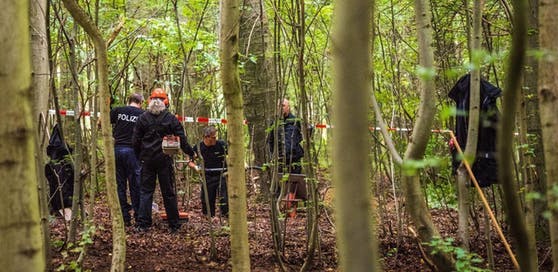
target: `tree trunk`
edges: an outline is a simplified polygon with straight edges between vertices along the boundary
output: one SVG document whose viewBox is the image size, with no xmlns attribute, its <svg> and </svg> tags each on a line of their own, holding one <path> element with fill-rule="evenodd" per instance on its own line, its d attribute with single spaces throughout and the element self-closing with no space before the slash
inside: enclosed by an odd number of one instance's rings
<svg viewBox="0 0 558 272">
<path fill-rule="evenodd" d="M 419 65 L 424 69 L 425 73 L 420 75 L 420 84 L 419 89 L 421 93 L 419 109 L 409 144 L 404 155 L 404 168 L 406 163 L 410 161 L 423 159 L 427 143 L 429 139 L 431 132 L 430 132 L 435 112 L 434 82 L 433 51 L 431 47 L 432 41 L 431 16 L 428 0 L 415 0 L 415 11 L 417 24 L 419 55 Z M 430 242 L 435 237 L 440 236 L 439 232 L 432 222 L 432 218 L 427 206 L 425 198 L 421 188 L 418 172 L 413 175 L 403 174 L 403 185 L 406 197 L 407 205 L 412 220 L 416 227 L 420 240 L 424 243 Z M 440 271 L 448 271 L 453 269 L 453 261 L 451 257 L 446 254 L 440 253 L 432 256 L 434 264 Z"/>
<path fill-rule="evenodd" d="M 46 23 L 47 25 L 47 0 L 32 1 L 30 8 L 31 16 L 30 15 L 31 24 L 31 41 L 32 79 L 34 91 L 33 93 L 34 103 L 33 108 L 35 121 L 44 121 L 40 119 L 47 117 L 49 93 L 49 76 L 50 74 L 48 54 L 48 45 Z M 48 141 L 44 135 L 38 135 L 43 137 L 38 139 L 41 147 L 45 147 Z M 43 157 L 47 157 L 45 151 L 41 150 Z"/>
<path fill-rule="evenodd" d="M 81 195 L 82 187 L 81 176 L 82 154 L 83 150 L 82 145 L 80 118 L 80 105 L 79 101 L 80 95 L 77 65 L 76 46 L 76 38 L 78 31 L 78 26 L 74 25 L 71 33 L 68 37 L 69 49 L 68 63 L 71 76 L 71 88 L 74 99 L 74 116 L 70 128 L 74 133 L 75 147 L 72 156 L 73 160 L 74 180 L 72 203 L 72 213 L 68 237 L 68 241 L 75 243 L 75 240 L 77 232 L 77 227 L 84 218 L 79 218 L 80 210 L 80 204 L 82 200 Z"/>
<path fill-rule="evenodd" d="M 233 271 L 250 271 L 249 249 L 247 225 L 247 210 L 244 162 L 245 157 L 244 152 L 243 102 L 239 79 L 238 66 L 239 53 L 238 49 L 239 21 L 239 11 L 240 5 L 238 0 L 221 0 L 220 49 L 221 77 L 227 112 L 228 126 L 227 138 L 229 146 L 229 156 L 227 160 L 228 172 L 228 185 L 230 213 L 229 217 L 231 229 L 231 254 Z"/>
<path fill-rule="evenodd" d="M 556 39 L 558 32 L 558 3 L 554 0 L 541 0 L 540 5 L 540 16 L 539 21 L 540 25 L 540 46 L 543 51 L 549 54 L 540 59 L 539 66 L 539 88 L 538 93 L 539 101 L 543 143 L 546 168 L 547 192 L 547 198 L 550 211 L 549 226 L 551 240 L 553 271 L 558 272 L 558 182 L 555 177 L 558 177 L 558 136 L 558 123 L 556 117 L 556 110 L 558 106 L 558 83 L 555 78 L 558 73 L 558 65 L 557 58 L 558 46 Z"/>
<path fill-rule="evenodd" d="M 49 67 L 48 48 L 47 18 L 48 10 L 47 0 L 37 0 L 30 3 L 31 58 L 32 62 L 33 106 L 33 122 L 37 127 L 36 132 L 37 134 L 35 159 L 37 172 L 41 225 L 43 240 L 45 258 L 48 271 L 48 265 L 50 262 L 50 232 L 48 219 L 49 213 L 48 200 L 49 188 L 45 176 L 42 174 L 46 159 L 46 148 L 47 142 L 46 131 L 49 90 L 49 79 L 50 71 Z"/>
<path fill-rule="evenodd" d="M 538 62 L 538 58 L 529 54 L 526 58 L 526 64 L 523 79 L 524 87 L 520 89 L 522 90 L 520 109 L 520 121 L 521 127 L 519 132 L 522 140 L 521 144 L 527 144 L 527 148 L 522 150 L 521 154 L 524 161 L 521 168 L 524 169 L 525 184 L 528 192 L 538 192 L 544 194 L 546 190 L 544 159 L 544 153 L 542 143 L 542 131 L 540 119 L 539 102 L 537 99 Z M 535 201 L 531 200 L 527 201 L 528 223 L 528 228 L 534 228 L 536 237 L 543 241 L 547 241 L 549 236 L 548 223 L 547 219 L 543 217 L 544 212 L 547 208 L 547 200 L 543 199 L 539 199 Z M 528 50 L 539 50 L 539 31 L 538 20 L 539 0 L 529 0 L 528 33 L 527 42 Z"/>
<path fill-rule="evenodd" d="M 483 0 L 473 0 L 473 28 L 471 40 L 471 48 L 469 60 L 472 64 L 473 70 L 471 71 L 470 84 L 469 108 L 468 115 L 468 127 L 466 143 L 464 154 L 464 158 L 472 165 L 475 160 L 477 148 L 479 131 L 480 97 L 480 75 L 481 61 L 478 57 L 481 49 L 481 24 Z M 458 196 L 459 206 L 458 210 L 459 214 L 459 235 L 462 245 L 465 249 L 469 250 L 469 232 L 468 228 L 469 206 L 470 202 L 469 197 L 469 184 L 471 180 L 463 163 L 458 169 L 457 180 Z"/>
<path fill-rule="evenodd" d="M 317 185 L 314 169 L 314 165 L 312 161 L 312 151 L 308 126 L 308 122 L 310 114 L 309 106 L 310 102 L 306 86 L 305 67 L 305 56 L 306 48 L 305 44 L 306 38 L 306 24 L 305 19 L 306 17 L 304 0 L 298 0 L 296 4 L 297 20 L 298 20 L 296 33 L 297 37 L 298 57 L 298 87 L 300 91 L 303 124 L 302 128 L 304 144 L 304 163 L 303 164 L 306 176 L 308 192 L 307 213 L 307 254 L 304 262 L 300 270 L 302 272 L 307 271 L 312 268 L 316 249 L 319 247 L 319 236 L 318 225 L 319 205 Z"/>
<path fill-rule="evenodd" d="M 544 165 L 544 160 L 541 135 L 542 135 L 537 96 L 538 65 L 536 57 L 527 55 L 526 60 L 525 70 L 523 74 L 523 83 L 519 112 L 519 139 L 521 146 L 525 145 L 528 147 L 519 149 L 519 159 L 521 172 L 526 190 L 526 194 L 537 192 L 545 192 Z M 547 202 L 541 199 L 525 199 L 526 226 L 531 237 L 529 247 L 529 251 L 537 251 L 536 241 L 538 236 L 543 241 L 547 241 L 549 236 L 548 229 L 548 224 L 543 214 Z M 527 19 L 529 29 L 527 39 L 527 44 L 528 50 L 539 50 L 538 33 L 538 0 L 529 0 L 529 13 Z M 538 264 L 538 257 L 536 261 Z"/>
<path fill-rule="evenodd" d="M 92 40 L 94 44 L 97 61 L 98 85 L 98 91 L 100 95 L 101 103 L 101 119 L 103 147 L 103 152 L 105 155 L 105 175 L 108 205 L 111 213 L 113 241 L 111 271 L 125 271 L 126 244 L 126 238 L 124 228 L 124 224 L 116 190 L 115 161 L 111 126 L 109 117 L 110 115 L 110 96 L 108 78 L 108 67 L 107 50 L 105 42 L 99 30 L 93 23 L 88 16 L 78 5 L 75 0 L 62 0 L 65 6 L 76 21 L 85 31 Z"/>
<path fill-rule="evenodd" d="M 513 0 L 514 7 L 512 45 L 509 57 L 508 70 L 506 73 L 506 89 L 503 97 L 502 110 L 502 119 L 499 123 L 499 129 L 497 137 L 497 147 L 498 175 L 499 181 L 502 185 L 504 204 L 507 210 L 511 233 L 516 243 L 519 266 L 521 271 L 537 271 L 536 252 L 528 252 L 531 238 L 528 234 L 519 197 L 517 182 L 513 174 L 513 136 L 517 104 L 521 86 L 520 82 L 525 56 L 526 45 L 525 38 L 527 33 L 526 22 L 526 7 L 523 0 Z"/>
<path fill-rule="evenodd" d="M 266 56 L 267 48 L 269 43 L 268 22 L 266 14 L 263 8 L 263 1 L 257 0 L 247 0 L 243 2 L 240 20 L 239 41 L 241 60 L 244 64 L 244 71 L 241 76 L 242 89 L 244 96 L 244 110 L 248 125 L 248 131 L 250 139 L 250 147 L 253 153 L 250 163 L 257 166 L 261 166 L 267 161 L 266 154 L 266 128 L 270 125 L 269 121 L 273 118 L 273 78 L 270 70 L 271 66 L 270 59 Z M 268 193 L 268 188 L 262 188 L 262 192 Z M 265 187 L 269 187 L 269 184 L 261 184 Z"/>
<path fill-rule="evenodd" d="M 28 1 L 17 1 L 13 0 L 4 2 L 0 11 L 0 69 L 0 83 L 3 88 L 3 94 L 10 94 L 10 99 L 5 99 L 2 109 L 3 120 L 0 124 L 0 180 L 2 188 L 0 192 L 0 251 L 2 255 L 0 259 L 0 266 L 3 271 L 43 271 L 45 267 L 45 260 L 43 240 L 41 236 L 41 230 L 37 186 L 37 173 L 34 157 L 36 150 L 34 126 L 32 94 L 30 47 L 29 38 L 29 10 Z"/>
<path fill-rule="evenodd" d="M 335 188 L 335 207 L 340 267 L 340 271 L 377 271 L 379 255 L 373 230 L 373 220 L 371 216 L 369 181 L 369 157 L 368 126 L 366 118 L 354 118 L 354 116 L 367 116 L 370 105 L 370 77 L 372 73 L 370 65 L 371 41 L 370 33 L 374 1 L 362 0 L 337 0 L 334 18 L 336 22 L 333 28 L 332 46 L 334 57 L 334 123 L 336 130 L 333 140 L 333 156 L 337 161 L 333 168 L 333 180 Z"/>
</svg>

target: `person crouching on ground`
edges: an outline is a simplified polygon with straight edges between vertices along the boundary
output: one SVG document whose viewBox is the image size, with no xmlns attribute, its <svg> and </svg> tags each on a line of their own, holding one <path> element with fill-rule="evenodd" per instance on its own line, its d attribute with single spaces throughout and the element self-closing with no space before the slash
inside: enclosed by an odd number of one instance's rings
<svg viewBox="0 0 558 272">
<path fill-rule="evenodd" d="M 163 137 L 169 135 L 179 136 L 180 140 L 180 149 L 189 156 L 193 158 L 194 153 L 188 142 L 182 125 L 174 115 L 168 112 L 167 107 L 169 104 L 168 96 L 164 90 L 160 88 L 155 88 L 151 94 L 149 104 L 146 112 L 140 116 L 134 129 L 134 137 L 133 135 L 134 148 L 139 157 L 142 164 L 142 170 L 140 186 L 140 197 L 139 214 L 136 229 L 141 232 L 146 231 L 152 226 L 152 204 L 156 183 L 156 179 L 158 179 L 165 209 L 167 215 L 170 232 L 175 233 L 180 229 L 179 217 L 175 185 L 173 162 L 173 158 L 169 155 L 163 153 L 162 145 Z"/>
</svg>

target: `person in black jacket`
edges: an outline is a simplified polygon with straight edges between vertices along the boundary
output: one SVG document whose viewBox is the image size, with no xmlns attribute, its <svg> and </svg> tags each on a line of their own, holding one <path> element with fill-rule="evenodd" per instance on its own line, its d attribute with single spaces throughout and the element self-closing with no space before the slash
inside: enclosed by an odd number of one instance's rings
<svg viewBox="0 0 558 272">
<path fill-rule="evenodd" d="M 275 144 L 277 144 L 278 157 L 279 161 L 280 172 L 284 172 L 296 174 L 301 174 L 302 170 L 301 163 L 300 164 L 301 158 L 305 155 L 301 145 L 302 137 L 300 121 L 291 113 L 288 99 L 283 99 L 279 105 L 281 108 L 281 117 L 278 123 L 273 125 L 273 129 L 270 133 L 267 140 L 269 148 L 271 154 L 274 154 L 275 148 Z M 277 141 L 275 138 L 277 134 Z"/>
<path fill-rule="evenodd" d="M 137 227 L 137 231 L 146 231 L 152 225 L 152 202 L 157 178 L 158 179 L 168 220 L 169 227 L 171 232 L 177 232 L 180 227 L 174 176 L 173 159 L 171 156 L 164 153 L 162 147 L 163 137 L 170 135 L 178 136 L 180 140 L 180 149 L 189 156 L 193 158 L 194 154 L 192 149 L 188 142 L 182 125 L 174 115 L 168 112 L 167 107 L 169 103 L 167 94 L 162 88 L 157 88 L 152 91 L 147 111 L 140 116 L 134 129 L 133 141 L 136 154 L 139 156 L 142 166 L 140 186 L 140 198 L 139 213 Z"/>
<path fill-rule="evenodd" d="M 114 150 L 115 154 L 117 188 L 118 196 L 123 217 L 126 226 L 131 226 L 131 217 L 130 212 L 133 208 L 135 221 L 137 221 L 139 206 L 139 190 L 141 174 L 141 165 L 133 149 L 132 142 L 133 130 L 138 118 L 144 111 L 140 108 L 144 97 L 140 94 L 136 93 L 131 95 L 128 99 L 128 106 L 113 108 L 110 113 L 110 120 L 113 125 Z M 131 205 L 128 203 L 127 196 L 127 188 L 129 186 Z"/>
<path fill-rule="evenodd" d="M 198 150 L 198 146 L 194 146 L 194 151 L 197 156 L 201 156 L 204 165 L 205 177 L 211 217 L 215 216 L 215 203 L 218 195 L 219 197 L 219 204 L 221 215 L 227 219 L 228 217 L 228 202 L 226 176 L 222 174 L 226 171 L 226 156 L 227 152 L 226 143 L 221 140 L 217 140 L 217 129 L 213 126 L 207 126 L 203 132 L 203 139 L 199 144 L 199 152 Z M 202 184 L 201 191 L 201 197 L 202 211 L 204 215 L 207 215 L 207 204 L 205 196 L 205 191 Z"/>
<path fill-rule="evenodd" d="M 71 209 L 72 205 L 74 185 L 74 169 L 72 161 L 70 157 L 72 150 L 63 140 L 58 125 L 54 125 L 47 149 L 47 154 L 51 160 L 45 165 L 45 177 L 47 178 L 49 185 L 49 203 L 52 211 L 64 216 L 65 220 L 68 221 L 71 219 L 72 213 Z"/>
<path fill-rule="evenodd" d="M 496 160 L 496 152 L 497 124 L 499 120 L 499 111 L 497 107 L 497 98 L 503 94 L 501 90 L 484 79 L 480 80 L 480 112 L 478 132 L 478 140 L 475 160 L 472 166 L 472 171 L 481 187 L 486 187 L 497 182 L 497 176 L 498 166 Z M 455 129 L 455 135 L 458 143 L 463 151 L 466 147 L 468 134 L 468 121 L 470 93 L 470 74 L 466 74 L 458 80 L 448 94 L 451 99 L 455 101 L 457 110 L 466 113 L 456 116 Z M 454 175 L 461 164 L 461 158 L 458 156 L 456 148 L 450 146 L 452 157 L 452 172 Z"/>
</svg>

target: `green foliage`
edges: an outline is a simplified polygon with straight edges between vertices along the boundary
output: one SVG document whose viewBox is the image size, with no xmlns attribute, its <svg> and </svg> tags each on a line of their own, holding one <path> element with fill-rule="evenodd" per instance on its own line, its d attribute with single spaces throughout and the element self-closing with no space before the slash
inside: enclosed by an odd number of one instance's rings
<svg viewBox="0 0 558 272">
<path fill-rule="evenodd" d="M 228 225 L 224 225 L 219 229 L 219 233 L 218 231 L 217 236 L 223 236 L 230 235 L 230 226 Z"/>
<path fill-rule="evenodd" d="M 457 209 L 457 199 L 455 189 L 451 182 L 446 182 L 435 181 L 426 183 L 425 187 L 425 192 L 428 199 L 428 203 L 430 208 L 444 208 Z"/>
<path fill-rule="evenodd" d="M 421 182 L 430 207 L 435 208 L 455 208 L 457 203 L 455 190 L 453 180 L 451 162 L 451 157 L 448 146 L 446 134 L 438 133 L 433 133 L 428 142 L 425 152 L 425 158 L 434 158 L 435 162 L 428 165 L 421 169 Z"/>
<path fill-rule="evenodd" d="M 442 253 L 451 254 L 456 260 L 455 267 L 456 265 L 456 271 L 469 271 L 486 272 L 490 270 L 474 266 L 482 263 L 483 261 L 477 254 L 469 252 L 462 248 L 453 245 L 454 239 L 450 238 L 443 239 L 439 237 L 434 237 L 431 241 L 425 244 L 432 248 L 432 254 Z"/>
<path fill-rule="evenodd" d="M 289 176 L 291 174 L 287 173 L 283 175 L 282 174 L 280 181 L 278 181 L 282 184 L 286 184 L 287 180 L 288 182 Z"/>
<path fill-rule="evenodd" d="M 554 201 L 549 201 L 548 206 L 548 210 L 544 212 L 543 211 L 543 216 L 548 219 L 550 219 L 552 214 L 557 214 L 558 212 L 558 185 L 554 184 L 552 188 L 548 188 L 548 194 L 552 196 L 553 197 Z M 553 199 L 552 198 L 548 198 L 551 199 Z"/>
<path fill-rule="evenodd" d="M 525 197 L 527 201 L 534 200 L 541 200 L 543 199 L 543 195 L 541 193 L 537 192 L 528 192 Z"/>
<path fill-rule="evenodd" d="M 436 75 L 436 70 L 433 68 L 429 68 L 421 66 L 417 66 L 416 71 L 417 76 L 423 80 L 432 80 Z"/>
<path fill-rule="evenodd" d="M 181 75 L 184 69 L 183 65 L 186 58 L 189 57 L 188 61 L 189 72 L 199 75 L 189 93 L 194 97 L 215 92 L 209 92 L 207 87 L 214 78 L 218 65 L 218 36 L 215 32 L 217 21 L 212 18 L 218 18 L 218 1 L 193 0 L 186 2 L 178 2 L 178 17 L 180 28 L 177 24 L 177 19 L 172 8 L 167 2 L 153 1 L 126 1 L 118 4 L 113 1 L 102 1 L 101 8 L 99 12 L 99 28 L 104 32 L 104 36 L 108 37 L 120 20 L 125 19 L 123 28 L 108 50 L 111 82 L 111 88 L 115 98 L 122 99 L 131 92 L 143 91 L 148 92 L 147 88 L 151 88 L 156 81 L 169 87 L 173 90 L 177 90 L 182 87 Z M 125 81 L 135 82 L 140 79 L 146 85 L 131 85 L 135 90 L 126 89 Z M 159 76 L 154 79 L 150 77 L 154 74 Z M 173 99 L 184 100 L 182 96 Z M 215 99 L 215 95 L 211 95 L 209 99 Z M 200 24 L 201 15 L 205 17 Z"/>
<path fill-rule="evenodd" d="M 60 252 L 65 262 L 56 268 L 56 271 L 83 271 L 76 259 L 68 259 L 72 256 L 83 254 L 86 246 L 93 244 L 93 236 L 96 230 L 95 225 L 90 225 L 86 224 L 83 231 L 82 231 L 80 240 L 78 241 L 77 245 L 72 243 L 68 243 L 66 249 Z M 60 241 L 58 241 L 57 245 L 60 245 Z"/>
<path fill-rule="evenodd" d="M 547 57 L 549 53 L 548 50 L 540 49 L 531 49 L 527 51 L 527 55 L 530 57 L 534 57 L 536 59 L 540 61 L 541 60 L 545 57 Z"/>
<path fill-rule="evenodd" d="M 405 160 L 402 165 L 402 167 L 404 174 L 409 176 L 416 175 L 418 171 L 423 169 L 427 167 L 438 167 L 442 164 L 442 160 L 440 158 L 432 157 L 425 157 L 424 159 L 420 160 Z"/>
<path fill-rule="evenodd" d="M 54 248 L 58 248 L 62 247 L 65 243 L 63 240 L 54 240 L 53 242 L 52 240 L 52 245 Z"/>
<path fill-rule="evenodd" d="M 527 136 L 527 143 L 521 144 L 517 144 L 516 147 L 517 150 L 524 155 L 530 157 L 534 157 L 536 156 L 535 149 L 535 145 L 532 143 L 538 142 L 539 135 L 531 134 L 528 133 L 526 136 Z M 526 165 L 527 168 L 535 168 L 536 166 L 532 164 L 530 165 Z"/>
<path fill-rule="evenodd" d="M 439 114 L 439 118 L 440 118 L 442 122 L 444 122 L 448 120 L 452 117 L 459 116 L 466 116 L 467 114 L 467 112 L 463 110 L 458 109 L 454 106 L 444 105 L 440 111 Z"/>
<path fill-rule="evenodd" d="M 481 68 L 484 64 L 489 63 L 492 58 L 490 56 L 489 52 L 485 50 L 481 49 L 480 50 L 476 50 L 472 51 L 472 53 L 471 62 L 467 63 L 466 65 L 469 70 L 477 70 Z"/>
<path fill-rule="evenodd" d="M 466 69 L 463 67 L 452 67 L 454 68 L 449 68 L 444 71 L 443 71 L 442 75 L 446 78 L 452 80 L 456 80 L 466 72 Z"/>
<path fill-rule="evenodd" d="M 398 248 L 396 247 L 392 248 L 390 248 L 387 253 L 386 255 L 392 257 L 390 256 L 395 256 L 398 252 Z"/>
</svg>

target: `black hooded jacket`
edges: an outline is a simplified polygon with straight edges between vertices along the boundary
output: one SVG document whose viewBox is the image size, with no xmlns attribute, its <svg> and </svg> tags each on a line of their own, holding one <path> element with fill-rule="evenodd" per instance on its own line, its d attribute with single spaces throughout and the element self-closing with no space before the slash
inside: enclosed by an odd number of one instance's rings
<svg viewBox="0 0 558 272">
<path fill-rule="evenodd" d="M 54 125 L 47 149 L 47 154 L 51 160 L 45 165 L 45 176 L 48 180 L 50 192 L 49 199 L 50 206 L 52 210 L 58 210 L 67 207 L 71 207 L 72 202 L 74 179 L 74 169 L 71 161 L 67 156 L 73 151 L 62 140 L 58 125 Z"/>
<path fill-rule="evenodd" d="M 475 162 L 472 167 L 473 172 L 481 187 L 488 186 L 497 181 L 497 166 L 495 158 L 497 125 L 499 118 L 499 111 L 496 104 L 497 98 L 502 95 L 502 91 L 497 87 L 485 80 L 481 78 L 480 87 L 480 108 L 479 135 Z M 470 75 L 468 74 L 459 79 L 448 94 L 451 99 L 455 101 L 456 105 L 458 111 L 465 114 L 460 114 L 456 117 L 455 134 L 460 147 L 464 150 L 466 146 L 468 133 L 468 117 L 470 94 Z M 456 150 L 452 150 L 452 160 L 453 172 L 455 173 L 461 162 L 458 158 Z"/>
<path fill-rule="evenodd" d="M 287 116 L 280 120 L 277 126 L 274 125 L 274 129 L 269 134 L 267 141 L 270 153 L 273 154 L 274 150 L 275 129 L 278 129 L 277 133 L 278 135 L 278 157 L 281 159 L 286 159 L 288 163 L 299 161 L 304 155 L 304 151 L 301 144 L 302 140 L 301 125 L 300 121 L 290 112 Z"/>
<path fill-rule="evenodd" d="M 133 140 L 133 146 L 137 156 L 142 161 L 158 160 L 163 159 L 165 155 L 162 150 L 162 141 L 164 136 L 169 135 L 179 136 L 180 140 L 180 148 L 193 159 L 194 153 L 190 145 L 189 145 L 182 125 L 175 116 L 168 112 L 168 110 L 165 110 L 157 116 L 148 111 L 144 112 L 139 118 L 134 129 Z"/>
</svg>

